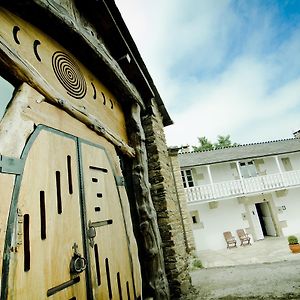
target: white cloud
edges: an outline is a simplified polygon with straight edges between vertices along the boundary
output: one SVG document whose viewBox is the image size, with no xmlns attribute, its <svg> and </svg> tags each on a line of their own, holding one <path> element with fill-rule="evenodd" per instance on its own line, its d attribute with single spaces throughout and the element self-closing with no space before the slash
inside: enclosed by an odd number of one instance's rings
<svg viewBox="0 0 300 300">
<path fill-rule="evenodd" d="M 250 142 L 290 137 L 292 131 L 300 129 L 300 61 L 298 57 L 300 50 L 300 30 L 289 28 L 288 24 L 280 24 L 275 17 L 275 9 L 263 10 L 253 2 L 237 2 L 226 0 L 192 0 L 186 1 L 176 0 L 154 1 L 128 0 L 118 0 L 117 3 L 131 32 L 175 124 L 166 128 L 168 145 L 197 144 L 197 136 L 205 136 L 214 141 L 219 134 L 231 134 L 233 140 L 239 143 Z"/>
</svg>

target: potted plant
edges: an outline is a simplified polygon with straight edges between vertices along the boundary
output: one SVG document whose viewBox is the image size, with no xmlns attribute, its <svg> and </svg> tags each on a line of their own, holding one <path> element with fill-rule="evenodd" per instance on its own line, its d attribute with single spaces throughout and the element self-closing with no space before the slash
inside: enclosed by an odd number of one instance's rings
<svg viewBox="0 0 300 300">
<path fill-rule="evenodd" d="M 290 235 L 289 237 L 288 235 L 288 241 L 290 250 L 294 253 L 300 253 L 300 244 L 298 242 L 298 238 L 295 236 L 294 235 Z"/>
</svg>

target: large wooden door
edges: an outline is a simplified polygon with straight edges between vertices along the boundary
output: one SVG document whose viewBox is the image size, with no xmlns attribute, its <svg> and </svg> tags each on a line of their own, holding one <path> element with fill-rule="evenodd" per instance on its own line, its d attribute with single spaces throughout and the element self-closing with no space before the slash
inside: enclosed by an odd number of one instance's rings
<svg viewBox="0 0 300 300">
<path fill-rule="evenodd" d="M 2 299 L 64 299 L 68 300 L 95 299 L 134 299 L 140 296 L 140 290 L 136 290 L 133 273 L 139 273 L 139 267 L 133 270 L 133 261 L 137 262 L 137 257 L 133 258 L 129 238 L 132 234 L 127 232 L 124 217 L 124 213 L 118 187 L 118 179 L 113 173 L 109 158 L 104 149 L 99 146 L 90 144 L 74 137 L 49 128 L 39 127 L 26 146 L 23 156 L 25 162 L 23 172 L 16 181 L 9 223 L 14 224 L 8 231 L 6 241 L 9 245 L 9 254 L 4 261 L 2 284 Z"/>
</svg>

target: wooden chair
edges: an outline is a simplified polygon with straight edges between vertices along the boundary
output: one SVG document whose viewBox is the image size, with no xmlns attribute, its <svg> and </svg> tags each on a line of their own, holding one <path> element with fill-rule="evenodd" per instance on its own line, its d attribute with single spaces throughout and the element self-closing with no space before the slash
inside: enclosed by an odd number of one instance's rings
<svg viewBox="0 0 300 300">
<path fill-rule="evenodd" d="M 237 247 L 236 242 L 236 240 L 234 236 L 231 235 L 233 234 L 229 231 L 225 232 L 223 232 L 223 235 L 227 244 L 227 248 L 230 248 Z"/>
<path fill-rule="evenodd" d="M 244 245 L 242 246 L 247 245 L 251 245 L 250 240 L 250 236 L 243 230 L 245 229 L 239 229 L 237 230 L 236 231 L 238 236 L 241 242 L 241 246 Z"/>
</svg>

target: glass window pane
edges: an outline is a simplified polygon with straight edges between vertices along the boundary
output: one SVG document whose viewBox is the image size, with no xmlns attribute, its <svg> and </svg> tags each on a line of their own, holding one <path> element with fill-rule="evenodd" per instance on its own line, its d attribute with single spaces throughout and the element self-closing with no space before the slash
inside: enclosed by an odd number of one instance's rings
<svg viewBox="0 0 300 300">
<path fill-rule="evenodd" d="M 194 185 L 195 184 L 191 181 L 188 182 L 189 187 L 193 187 Z"/>
</svg>

